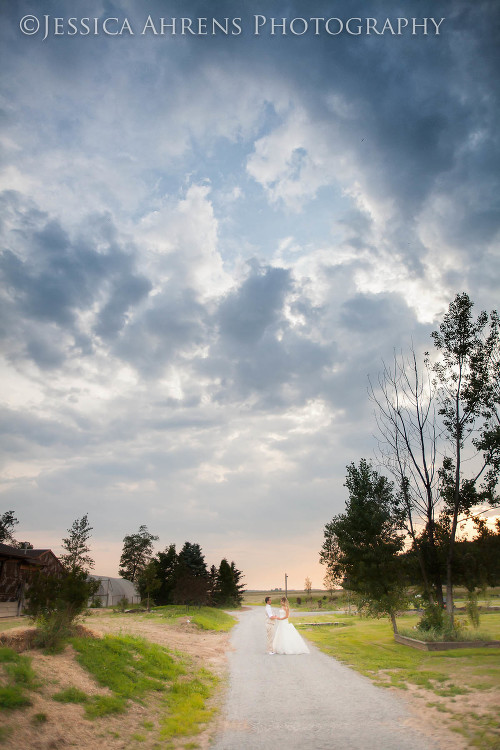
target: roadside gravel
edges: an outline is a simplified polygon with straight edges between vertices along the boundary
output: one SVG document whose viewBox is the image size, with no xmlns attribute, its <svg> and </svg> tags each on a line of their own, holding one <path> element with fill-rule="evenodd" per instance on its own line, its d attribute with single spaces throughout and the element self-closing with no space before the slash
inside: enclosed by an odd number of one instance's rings
<svg viewBox="0 0 500 750">
<path fill-rule="evenodd" d="M 220 728 L 213 746 L 214 750 L 258 750 L 281 746 L 291 750 L 341 750 L 438 750 L 438 744 L 412 726 L 412 718 L 403 701 L 392 692 L 374 685 L 366 678 L 321 652 L 309 642 L 311 654 L 298 656 L 270 655 L 265 654 L 264 608 L 258 608 L 233 614 L 240 620 L 233 630 L 231 638 L 232 650 L 229 654 L 230 680 Z"/>
</svg>

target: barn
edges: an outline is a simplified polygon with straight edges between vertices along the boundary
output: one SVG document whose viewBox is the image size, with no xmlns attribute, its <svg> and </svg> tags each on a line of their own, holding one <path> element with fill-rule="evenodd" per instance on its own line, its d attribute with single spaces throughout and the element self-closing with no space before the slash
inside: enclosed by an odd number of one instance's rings
<svg viewBox="0 0 500 750">
<path fill-rule="evenodd" d="M 23 609 L 27 584 L 30 573 L 36 570 L 42 570 L 49 574 L 59 574 L 63 572 L 63 565 L 50 549 L 26 549 L 0 544 L 0 617 L 17 616 L 21 614 Z"/>
</svg>

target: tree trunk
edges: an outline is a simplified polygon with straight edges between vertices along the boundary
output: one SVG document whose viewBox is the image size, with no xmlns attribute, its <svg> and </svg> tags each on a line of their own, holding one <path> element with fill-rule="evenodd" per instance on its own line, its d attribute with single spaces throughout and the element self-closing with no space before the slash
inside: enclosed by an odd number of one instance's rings
<svg viewBox="0 0 500 750">
<path fill-rule="evenodd" d="M 394 634 L 397 634 L 398 632 L 397 624 L 395 614 L 394 612 L 391 612 L 390 615 L 392 625 Z"/>
<path fill-rule="evenodd" d="M 427 536 L 429 543 L 430 567 L 431 579 L 432 579 L 437 601 L 439 607 L 443 608 L 443 599 L 442 584 L 436 547 L 436 542 L 434 534 L 434 518 L 428 518 L 427 531 Z"/>
</svg>

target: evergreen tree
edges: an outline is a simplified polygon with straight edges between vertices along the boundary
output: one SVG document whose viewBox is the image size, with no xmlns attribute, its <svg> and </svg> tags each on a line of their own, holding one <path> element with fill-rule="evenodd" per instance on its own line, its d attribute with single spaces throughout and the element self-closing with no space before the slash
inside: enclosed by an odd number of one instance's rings
<svg viewBox="0 0 500 750">
<path fill-rule="evenodd" d="M 179 566 L 183 571 L 187 571 L 196 577 L 208 577 L 208 572 L 206 563 L 200 545 L 196 543 L 185 542 L 185 543 L 179 554 L 178 558 Z"/>
<path fill-rule="evenodd" d="M 240 605 L 243 599 L 243 594 L 246 589 L 245 585 L 241 581 L 242 578 L 244 578 L 244 574 L 240 570 L 236 568 L 234 561 L 231 561 L 231 569 L 235 586 L 238 606 Z"/>
<path fill-rule="evenodd" d="M 389 615 L 395 632 L 397 632 L 396 613 L 405 602 L 405 583 L 403 579 L 400 553 L 404 545 L 404 537 L 399 533 L 401 518 L 398 503 L 393 494 L 393 486 L 385 477 L 378 474 L 366 460 L 362 459 L 358 467 L 353 463 L 347 467 L 346 487 L 349 493 L 345 513 L 336 516 L 325 527 L 325 540 L 320 557 L 322 563 L 326 565 L 333 579 L 339 581 L 347 589 L 356 593 L 359 607 L 372 616 Z"/>
<path fill-rule="evenodd" d="M 134 534 L 125 536 L 123 540 L 123 549 L 120 561 L 119 575 L 129 581 L 136 582 L 139 574 L 146 566 L 150 561 L 153 551 L 153 544 L 159 537 L 151 534 L 148 530 L 146 525 L 141 525 L 138 532 Z"/>
<path fill-rule="evenodd" d="M 176 552 L 175 544 L 171 544 L 162 552 L 158 552 L 156 556 L 153 560 L 156 568 L 156 575 L 160 582 L 160 586 L 156 594 L 155 598 L 158 604 L 163 605 L 172 603 L 172 593 L 176 583 L 177 572 L 179 567 L 178 556 Z"/>
<path fill-rule="evenodd" d="M 233 561 L 230 565 L 225 558 L 221 560 L 217 575 L 217 588 L 216 601 L 218 605 L 235 607 L 240 605 L 242 598 L 242 593 L 244 586 L 239 582 L 243 574 L 235 566 Z"/>
<path fill-rule="evenodd" d="M 74 573 L 79 571 L 87 573 L 89 570 L 94 568 L 94 562 L 88 553 L 90 552 L 90 548 L 87 543 L 91 535 L 92 527 L 89 525 L 87 513 L 80 519 L 76 519 L 73 523 L 72 527 L 68 530 L 69 536 L 62 541 L 62 546 L 65 551 L 59 558 L 67 571 Z"/>
<path fill-rule="evenodd" d="M 212 603 L 215 607 L 219 601 L 219 579 L 218 570 L 216 566 L 212 565 L 209 572 L 208 578 L 210 599 L 211 605 Z"/>
</svg>

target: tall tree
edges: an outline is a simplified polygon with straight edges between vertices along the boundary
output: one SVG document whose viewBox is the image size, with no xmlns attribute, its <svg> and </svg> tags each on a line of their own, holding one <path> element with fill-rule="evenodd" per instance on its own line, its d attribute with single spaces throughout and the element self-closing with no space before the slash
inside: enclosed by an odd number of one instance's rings
<svg viewBox="0 0 500 750">
<path fill-rule="evenodd" d="M 453 563 L 459 516 L 468 513 L 481 502 L 493 507 L 496 502 L 494 493 L 500 470 L 500 428 L 494 421 L 499 400 L 499 364 L 495 359 L 499 346 L 499 317 L 495 310 L 488 315 L 483 310 L 474 321 L 472 311 L 473 303 L 465 292 L 457 295 L 450 305 L 438 330 L 431 334 L 441 358 L 432 367 L 435 374 L 441 414 L 450 452 L 443 461 L 440 472 L 441 492 L 450 521 L 450 528 L 446 564 L 446 584 L 447 598 L 446 607 L 449 617 L 453 621 Z M 469 462 L 469 476 L 464 475 L 467 467 L 464 461 L 468 441 L 482 455 L 479 464 Z"/>
<path fill-rule="evenodd" d="M 412 345 L 408 356 L 395 354 L 390 367 L 385 363 L 378 379 L 378 388 L 374 387 L 370 381 L 369 393 L 376 406 L 375 416 L 379 432 L 379 454 L 385 468 L 392 474 L 400 490 L 406 530 L 411 539 L 418 561 L 425 593 L 432 606 L 436 600 L 439 606 L 443 607 L 442 577 L 436 534 L 436 509 L 440 501 L 438 486 L 438 437 L 439 429 L 434 387 L 428 356 L 422 366 Z M 424 532 L 418 531 L 423 526 Z"/>
<path fill-rule="evenodd" d="M 151 560 L 139 573 L 137 577 L 137 583 L 141 599 L 147 599 L 147 611 L 150 612 L 151 597 L 161 588 L 161 581 L 157 575 L 157 566 L 155 560 Z"/>
<path fill-rule="evenodd" d="M 404 536 L 400 533 L 401 523 L 401 511 L 398 499 L 394 497 L 393 485 L 363 458 L 357 467 L 353 462 L 347 468 L 346 487 L 349 493 L 345 513 L 336 516 L 324 528 L 325 539 L 319 560 L 325 564 L 332 578 L 357 595 L 358 606 L 374 616 L 389 615 L 395 632 L 397 632 L 396 614 L 405 601 L 405 586 L 399 554 L 404 547 Z"/>
<path fill-rule="evenodd" d="M 139 573 L 144 569 L 151 559 L 153 552 L 153 542 L 158 540 L 159 537 L 154 535 L 149 532 L 146 525 L 141 525 L 137 533 L 125 536 L 123 540 L 123 548 L 120 563 L 119 575 L 129 581 L 137 582 Z"/>
<path fill-rule="evenodd" d="M 232 573 L 236 591 L 236 597 L 238 606 L 240 605 L 243 599 L 243 594 L 246 589 L 246 587 L 242 580 L 245 576 L 244 576 L 243 572 L 236 568 L 234 560 L 230 565 Z"/>
<path fill-rule="evenodd" d="M 76 519 L 68 531 L 69 537 L 62 539 L 62 546 L 65 552 L 59 557 L 66 570 L 72 573 L 79 572 L 85 573 L 94 568 L 94 561 L 89 554 L 90 548 L 87 543 L 91 535 L 92 528 L 88 521 L 88 515 L 86 514 L 80 519 Z"/>
<path fill-rule="evenodd" d="M 156 575 L 160 581 L 160 586 L 156 594 L 155 598 L 158 604 L 168 604 L 172 603 L 172 593 L 176 583 L 176 577 L 179 564 L 175 544 L 171 544 L 163 551 L 159 551 L 153 561 L 156 567 Z"/>
<path fill-rule="evenodd" d="M 208 573 L 207 566 L 200 545 L 196 543 L 185 542 L 178 556 L 179 565 L 182 570 L 186 570 L 195 577 L 207 577 Z"/>
<path fill-rule="evenodd" d="M 12 534 L 13 534 L 14 527 L 18 524 L 18 521 L 14 514 L 14 511 L 10 510 L 3 513 L 0 517 L 0 543 L 5 543 L 16 544 Z"/>
<path fill-rule="evenodd" d="M 226 558 L 222 559 L 217 572 L 217 588 L 216 603 L 223 606 L 237 607 L 240 606 L 243 596 L 244 585 L 240 583 L 243 573 L 236 568 L 234 561 L 229 564 Z"/>
</svg>

